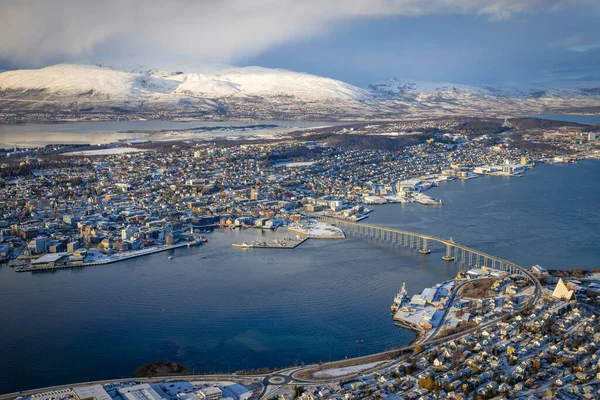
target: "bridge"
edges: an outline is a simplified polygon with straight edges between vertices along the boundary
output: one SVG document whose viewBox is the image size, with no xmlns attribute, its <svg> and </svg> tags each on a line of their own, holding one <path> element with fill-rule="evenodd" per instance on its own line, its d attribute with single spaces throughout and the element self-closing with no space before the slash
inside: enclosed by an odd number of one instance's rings
<svg viewBox="0 0 600 400">
<path fill-rule="evenodd" d="M 541 297 L 542 287 L 537 278 L 529 271 L 514 263 L 463 245 L 457 243 L 450 239 L 444 239 L 429 235 L 374 225 L 359 223 L 342 219 L 323 216 L 315 216 L 314 218 L 323 222 L 339 227 L 348 234 L 358 235 L 416 250 L 420 254 L 426 255 L 431 253 L 432 246 L 441 247 L 445 253 L 441 259 L 448 262 L 454 261 L 458 263 L 461 268 L 484 267 L 503 271 L 511 275 L 521 275 L 535 286 L 535 292 L 532 298 L 532 303 L 537 301 Z"/>
</svg>

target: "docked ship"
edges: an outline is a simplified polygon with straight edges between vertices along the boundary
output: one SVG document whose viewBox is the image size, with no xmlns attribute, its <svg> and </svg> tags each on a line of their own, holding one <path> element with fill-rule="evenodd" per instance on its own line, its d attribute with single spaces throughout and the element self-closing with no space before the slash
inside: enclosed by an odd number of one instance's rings
<svg viewBox="0 0 600 400">
<path fill-rule="evenodd" d="M 407 292 L 405 288 L 405 284 L 404 282 L 400 290 L 396 295 L 391 306 L 391 311 L 392 313 L 396 313 L 399 309 L 406 301 L 408 298 Z"/>
<path fill-rule="evenodd" d="M 201 240 L 195 240 L 191 242 L 188 242 L 187 247 L 192 247 L 199 246 L 203 244 L 203 241 Z"/>
</svg>

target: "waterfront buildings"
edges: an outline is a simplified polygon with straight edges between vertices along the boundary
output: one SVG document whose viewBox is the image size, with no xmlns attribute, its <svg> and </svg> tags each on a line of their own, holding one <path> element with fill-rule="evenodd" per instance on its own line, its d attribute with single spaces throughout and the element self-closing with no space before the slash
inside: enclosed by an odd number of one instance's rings
<svg viewBox="0 0 600 400">
<path fill-rule="evenodd" d="M 164 398 L 157 393 L 155 389 L 148 384 L 141 384 L 137 385 L 131 386 L 118 389 L 118 392 L 122 400 L 163 400 Z"/>
<path fill-rule="evenodd" d="M 212 227 L 216 224 L 274 228 L 315 212 L 357 221 L 367 217 L 364 205 L 391 202 L 417 202 L 427 205 L 438 205 L 442 203 L 425 195 L 424 191 L 449 179 L 475 177 L 477 173 L 499 175 L 521 175 L 526 167 L 519 160 L 548 160 L 572 151 L 572 142 L 562 140 L 566 134 L 548 136 L 565 148 L 560 154 L 514 146 L 511 137 L 467 134 L 461 131 L 449 136 L 448 132 L 460 126 L 452 121 L 422 121 L 376 125 L 364 128 L 366 135 L 388 130 L 443 129 L 447 132 L 433 135 L 425 142 L 392 149 L 339 147 L 308 138 L 292 142 L 245 143 L 240 145 L 228 143 L 180 143 L 144 152 L 97 156 L 57 157 L 53 152 L 65 150 L 44 148 L 1 160 L 3 181 L 0 191 L 0 236 L 5 260 L 21 257 L 19 264 L 24 264 L 47 253 L 69 253 L 72 263 L 87 263 L 169 244 L 176 245 L 194 241 L 194 230 L 201 226 Z M 282 158 L 294 159 L 303 154 L 309 154 L 311 162 L 279 163 Z M 530 140 L 542 140 L 544 133 L 531 133 Z M 360 135 L 363 131 L 353 130 L 351 135 Z"/>
</svg>

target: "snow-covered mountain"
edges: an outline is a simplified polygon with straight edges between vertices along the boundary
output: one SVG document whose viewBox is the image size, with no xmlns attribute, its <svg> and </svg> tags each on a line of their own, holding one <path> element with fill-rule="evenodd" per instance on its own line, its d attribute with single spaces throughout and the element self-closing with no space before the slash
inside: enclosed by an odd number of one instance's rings
<svg viewBox="0 0 600 400">
<path fill-rule="evenodd" d="M 119 70 L 108 66 L 61 64 L 40 69 L 0 72 L 0 112 L 25 114 L 29 112 L 59 113 L 63 115 L 132 114 L 155 117 L 201 116 L 205 115 L 236 118 L 245 117 L 264 119 L 300 119 L 385 118 L 417 116 L 470 115 L 474 116 L 525 115 L 543 112 L 585 111 L 600 112 L 600 85 L 594 83 L 577 86 L 545 88 L 537 87 L 475 86 L 394 79 L 373 84 L 364 89 L 337 80 L 287 70 L 256 67 L 230 68 L 208 73 L 159 70 L 145 67 Z"/>
<path fill-rule="evenodd" d="M 323 117 L 329 114 L 336 116 L 359 116 L 379 112 L 379 102 L 367 91 L 337 80 L 284 70 L 253 67 L 229 69 L 214 74 L 174 72 L 146 69 L 133 72 L 119 71 L 105 66 L 61 64 L 36 70 L 20 70 L 0 73 L 0 109 L 81 110 L 107 111 L 116 109 L 137 112 L 177 111 L 181 113 L 219 113 L 239 117 L 274 118 L 278 117 L 297 118 Z"/>
<path fill-rule="evenodd" d="M 408 80 L 394 78 L 389 80 L 372 84 L 367 89 L 373 96 L 392 108 L 399 108 L 408 113 L 416 113 L 420 112 L 446 114 L 476 115 L 490 113 L 497 115 L 524 115 L 545 112 L 560 112 L 582 110 L 600 112 L 600 83 L 592 82 L 550 87 L 532 86 L 484 85 L 479 86 Z"/>
</svg>

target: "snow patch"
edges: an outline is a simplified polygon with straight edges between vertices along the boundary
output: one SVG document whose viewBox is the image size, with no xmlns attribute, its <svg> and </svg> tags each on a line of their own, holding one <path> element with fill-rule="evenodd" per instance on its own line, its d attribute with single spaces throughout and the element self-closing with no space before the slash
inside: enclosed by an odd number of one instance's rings
<svg viewBox="0 0 600 400">
<path fill-rule="evenodd" d="M 368 369 L 373 368 L 382 363 L 381 361 L 376 362 L 341 368 L 324 370 L 313 373 L 313 376 L 319 378 L 323 378 L 338 377 L 360 372 Z"/>
<path fill-rule="evenodd" d="M 94 150 L 80 151 L 65 153 L 62 155 L 71 156 L 81 156 L 108 155 L 127 154 L 125 153 L 143 152 L 147 150 L 130 147 L 117 147 L 115 148 L 102 149 Z"/>
</svg>

